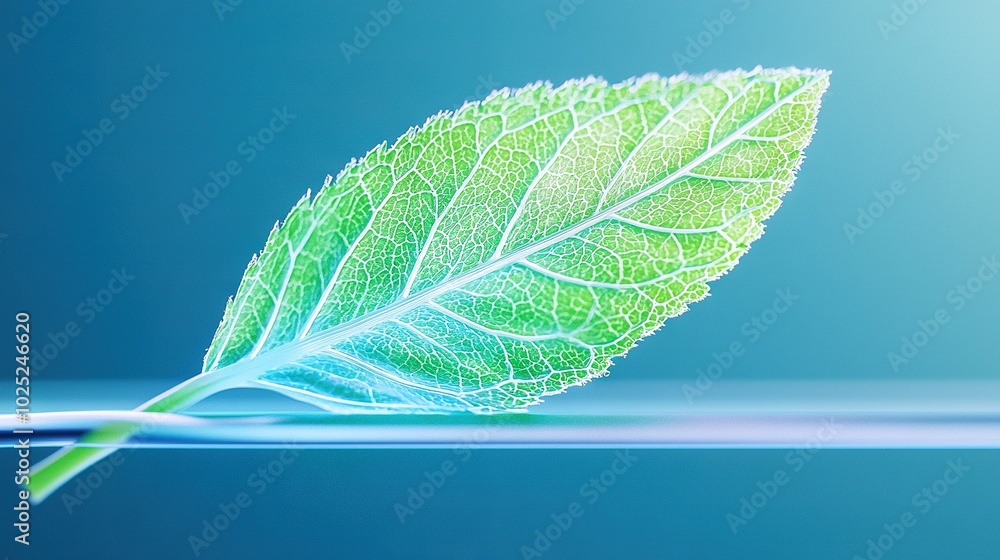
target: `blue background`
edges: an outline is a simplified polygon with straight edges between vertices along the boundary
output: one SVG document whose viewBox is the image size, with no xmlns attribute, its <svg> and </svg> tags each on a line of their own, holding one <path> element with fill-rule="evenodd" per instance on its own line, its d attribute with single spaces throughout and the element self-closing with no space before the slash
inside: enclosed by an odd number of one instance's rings
<svg viewBox="0 0 1000 560">
<path fill-rule="evenodd" d="M 349 63 L 341 49 L 387 2 L 243 2 L 221 18 L 207 0 L 181 3 L 68 3 L 17 50 L 2 44 L 0 256 L 3 271 L 0 316 L 30 310 L 37 346 L 75 320 L 81 330 L 33 380 L 40 396 L 49 381 L 90 379 L 163 380 L 163 389 L 193 374 L 251 255 L 299 197 L 379 142 L 393 139 L 433 114 L 499 87 L 596 75 L 615 81 L 650 72 L 677 74 L 676 56 L 726 8 L 736 18 L 683 66 L 686 71 L 795 65 L 833 70 L 817 133 L 795 187 L 755 248 L 732 273 L 712 286 L 713 296 L 639 346 L 612 373 L 612 379 L 690 381 L 733 341 L 749 341 L 743 325 L 770 308 L 776 289 L 788 289 L 801 298 L 725 372 L 727 380 L 824 379 L 952 380 L 996 378 L 1000 282 L 989 282 L 959 311 L 947 296 L 998 251 L 1000 191 L 995 170 L 1000 69 L 995 28 L 1000 5 L 985 0 L 910 2 L 580 2 L 402 2 L 402 8 Z M 824 451 L 735 536 L 724 518 L 785 460 L 782 450 L 642 451 L 637 463 L 542 556 L 556 558 L 850 558 L 911 506 L 910 497 L 942 475 L 946 461 L 962 457 L 973 469 L 886 554 L 887 558 L 996 558 L 1000 552 L 1000 454 L 986 451 Z M 335 557 L 521 558 L 520 547 L 578 496 L 579 485 L 612 464 L 613 451 L 477 451 L 427 504 L 401 526 L 392 507 L 453 453 L 449 449 L 418 451 L 305 451 L 201 556 L 206 558 Z M 216 507 L 246 488 L 246 477 L 277 454 L 266 451 L 136 451 L 103 487 L 70 515 L 55 498 L 34 510 L 31 555 L 3 539 L 0 550 L 14 558 L 191 558 L 187 538 Z M 894 370 L 886 356 L 941 308 L 951 319 L 910 362 Z M 204 209 L 186 221 L 178 208 L 233 158 L 243 169 Z M 60 182 L 51 166 L 106 117 L 116 128 Z M 296 117 L 249 163 L 238 146 L 283 107 Z M 122 268 L 136 279 L 88 323 L 77 310 Z M 897 179 L 907 188 L 863 234 L 850 238 L 844 230 Z M 170 74 L 123 120 L 113 100 L 142 83 L 148 64 Z M 933 145 L 939 129 L 951 130 L 958 138 L 915 181 L 904 165 Z M 39 5 L 14 1 L 0 4 L 0 31 L 17 33 Z M 894 30 L 879 29 L 903 5 L 920 7 Z M 7 483 L 0 506 L 14 498 Z"/>
</svg>

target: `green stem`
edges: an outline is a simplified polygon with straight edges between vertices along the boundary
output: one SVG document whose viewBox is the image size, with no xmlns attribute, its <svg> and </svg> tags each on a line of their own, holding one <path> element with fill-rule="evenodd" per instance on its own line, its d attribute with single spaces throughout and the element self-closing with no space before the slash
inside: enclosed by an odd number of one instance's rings
<svg viewBox="0 0 1000 560">
<path fill-rule="evenodd" d="M 118 450 L 115 444 L 123 444 L 143 429 L 139 424 L 128 422 L 111 422 L 87 433 L 76 444 L 65 447 L 45 459 L 30 473 L 30 482 L 25 485 L 30 494 L 30 501 L 39 504 L 64 484 L 94 464 Z M 240 385 L 237 369 L 230 366 L 200 374 L 168 390 L 135 409 L 140 412 L 169 413 L 184 409 L 220 391 Z"/>
</svg>

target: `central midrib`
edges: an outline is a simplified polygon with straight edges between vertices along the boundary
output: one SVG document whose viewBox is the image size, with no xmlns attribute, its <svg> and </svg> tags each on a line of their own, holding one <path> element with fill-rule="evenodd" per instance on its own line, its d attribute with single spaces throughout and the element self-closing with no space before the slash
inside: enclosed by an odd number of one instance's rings
<svg viewBox="0 0 1000 560">
<path fill-rule="evenodd" d="M 487 262 L 440 284 L 396 301 L 382 308 L 312 335 L 280 345 L 253 358 L 243 360 L 208 373 L 217 373 L 227 369 L 226 377 L 234 376 L 244 380 L 324 349 L 367 330 L 389 318 L 396 318 L 457 287 L 462 286 L 521 261 L 540 249 L 569 238 L 611 217 L 682 177 L 694 168 L 718 154 L 745 133 L 768 117 L 776 110 L 817 82 L 817 76 L 809 75 L 809 81 L 777 101 L 717 144 L 658 182 L 582 221 L 577 225 L 529 244 L 501 258 Z"/>
</svg>

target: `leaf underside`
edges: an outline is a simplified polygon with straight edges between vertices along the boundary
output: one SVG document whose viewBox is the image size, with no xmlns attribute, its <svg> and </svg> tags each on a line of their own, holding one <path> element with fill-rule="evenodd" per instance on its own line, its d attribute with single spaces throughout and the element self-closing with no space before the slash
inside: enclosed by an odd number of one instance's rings
<svg viewBox="0 0 1000 560">
<path fill-rule="evenodd" d="M 763 221 L 777 210 L 812 135 L 828 71 L 760 70 L 668 78 L 650 76 L 614 85 L 595 79 L 501 91 L 452 113 L 441 113 L 387 147 L 384 143 L 347 168 L 313 198 L 307 193 L 270 235 L 263 251 L 252 260 L 206 354 L 203 372 L 228 366 L 247 367 L 247 385 L 268 388 L 330 410 L 355 412 L 490 411 L 520 409 L 605 373 L 615 358 L 709 292 L 707 283 L 725 273 L 763 232 Z"/>
</svg>

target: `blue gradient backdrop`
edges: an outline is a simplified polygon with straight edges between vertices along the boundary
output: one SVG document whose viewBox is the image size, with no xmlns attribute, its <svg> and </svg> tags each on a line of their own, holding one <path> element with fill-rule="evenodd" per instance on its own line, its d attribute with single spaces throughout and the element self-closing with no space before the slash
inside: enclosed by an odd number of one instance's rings
<svg viewBox="0 0 1000 560">
<path fill-rule="evenodd" d="M 1000 361 L 1000 280 L 986 283 L 960 310 L 951 291 L 977 274 L 981 260 L 1000 253 L 1000 192 L 996 169 L 1000 74 L 996 28 L 1000 5 L 986 0 L 833 2 L 728 1 L 680 2 L 402 2 L 400 11 L 348 63 L 341 47 L 388 2 L 242 2 L 220 18 L 211 0 L 195 2 L 68 3 L 24 42 L 2 46 L 0 197 L 1 316 L 29 309 L 38 346 L 73 320 L 82 328 L 34 380 L 39 400 L 49 380 L 154 379 L 177 382 L 193 374 L 250 256 L 298 198 L 378 143 L 395 138 L 428 116 L 497 87 L 598 75 L 613 81 L 650 72 L 677 74 L 676 58 L 727 9 L 732 12 L 682 65 L 688 71 L 791 65 L 832 69 L 832 83 L 800 178 L 763 237 L 735 271 L 713 285 L 712 296 L 647 340 L 611 373 L 622 380 L 691 379 L 734 341 L 750 337 L 744 325 L 769 308 L 778 288 L 800 297 L 725 373 L 728 380 L 781 379 L 992 379 Z M 544 558 L 685 558 L 850 559 L 909 510 L 917 519 L 884 558 L 997 558 L 1000 554 L 1000 454 L 984 451 L 823 451 L 734 535 L 726 518 L 777 469 L 787 467 L 784 450 L 644 451 L 634 465 L 544 552 Z M 304 451 L 200 556 L 206 558 L 524 558 L 522 549 L 579 495 L 580 486 L 613 463 L 613 451 L 478 451 L 403 525 L 392 508 L 453 454 L 449 451 Z M 0 551 L 12 558 L 193 558 L 187 537 L 247 485 L 247 476 L 277 456 L 266 451 L 137 451 L 72 514 L 55 498 L 34 509 L 31 547 L 15 547 L 6 517 Z M 887 356 L 940 308 L 951 320 L 907 363 L 893 369 Z M 242 170 L 205 208 L 186 222 L 178 208 L 233 158 Z M 51 166 L 106 117 L 115 127 L 75 170 L 58 178 Z M 959 457 L 972 469 L 925 513 L 910 500 Z M 296 117 L 249 163 L 239 145 L 284 107 Z M 40 8 L 36 2 L 7 1 L 0 5 L 0 31 L 19 33 Z M 169 74 L 126 117 L 115 99 L 141 83 L 149 65 Z M 78 310 L 121 269 L 136 278 L 98 314 Z M 853 238 L 844 231 L 898 179 L 906 190 Z M 6 482 L 0 506 L 12 518 L 13 483 Z M 947 151 L 931 150 L 940 130 L 951 131 Z M 7 448 L 3 464 L 13 472 L 14 456 Z"/>
</svg>

